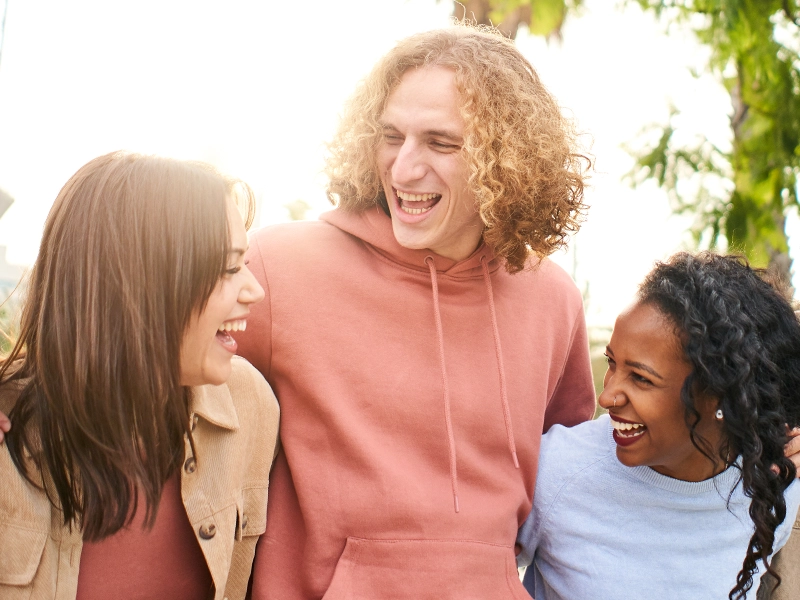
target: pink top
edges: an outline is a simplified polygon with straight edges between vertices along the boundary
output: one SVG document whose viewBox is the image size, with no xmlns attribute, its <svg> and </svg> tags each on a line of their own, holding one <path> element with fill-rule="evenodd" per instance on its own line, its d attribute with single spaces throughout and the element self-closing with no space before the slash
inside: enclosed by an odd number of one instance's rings
<svg viewBox="0 0 800 600">
<path fill-rule="evenodd" d="M 143 529 L 145 499 L 140 493 L 138 510 L 130 526 L 103 541 L 95 543 L 85 542 L 82 550 L 78 584 L 77 600 L 105 600 L 112 598 L 123 600 L 163 598 L 174 600 L 202 600 L 211 596 L 212 579 L 203 554 L 196 539 L 182 502 L 180 486 L 180 472 L 176 472 L 166 481 L 153 530 Z"/>
</svg>

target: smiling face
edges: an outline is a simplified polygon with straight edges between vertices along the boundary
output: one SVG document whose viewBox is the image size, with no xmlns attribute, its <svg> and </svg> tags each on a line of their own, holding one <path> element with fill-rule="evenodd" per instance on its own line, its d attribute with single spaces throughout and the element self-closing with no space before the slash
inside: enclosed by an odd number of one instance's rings
<svg viewBox="0 0 800 600">
<path fill-rule="evenodd" d="M 467 186 L 469 170 L 462 153 L 464 123 L 459 111 L 459 99 L 452 70 L 440 67 L 426 67 L 407 70 L 389 97 L 381 119 L 384 135 L 377 151 L 377 161 L 382 184 L 391 214 L 394 235 L 401 246 L 412 249 L 429 249 L 442 256 L 455 260 L 464 260 L 476 249 L 481 239 L 483 227 L 474 196 Z"/>
<path fill-rule="evenodd" d="M 627 466 L 649 466 L 661 474 L 685 481 L 701 481 L 716 474 L 713 463 L 692 444 L 684 416 L 684 406 L 680 398 L 681 388 L 692 369 L 683 352 L 681 343 L 671 322 L 653 305 L 636 303 L 617 318 L 607 351 L 608 367 L 604 380 L 604 389 L 599 400 L 600 405 L 608 410 L 614 426 L 614 438 L 617 444 L 617 458 Z M 702 417 L 695 431 L 715 448 L 721 446 L 722 426 L 714 418 L 716 401 L 695 397 L 695 404 Z"/>
<path fill-rule="evenodd" d="M 244 254 L 248 245 L 247 235 L 242 218 L 233 201 L 229 200 L 227 210 L 231 244 L 227 268 L 211 294 L 202 312 L 195 312 L 183 336 L 180 355 L 180 383 L 185 386 L 195 386 L 209 384 L 220 385 L 226 382 L 231 372 L 231 360 L 237 349 L 237 344 L 229 332 L 244 330 L 249 312 L 249 305 L 264 299 L 264 291 L 244 262 Z"/>
</svg>

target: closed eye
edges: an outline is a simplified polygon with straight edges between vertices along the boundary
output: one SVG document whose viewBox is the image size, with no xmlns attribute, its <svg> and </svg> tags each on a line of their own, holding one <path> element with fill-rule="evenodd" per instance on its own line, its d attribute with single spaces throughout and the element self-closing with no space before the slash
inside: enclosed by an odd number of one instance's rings
<svg viewBox="0 0 800 600">
<path fill-rule="evenodd" d="M 631 372 L 631 379 L 640 384 L 645 385 L 652 386 L 653 382 L 649 379 L 635 372 Z"/>
<path fill-rule="evenodd" d="M 448 152 L 453 152 L 461 150 L 461 145 L 449 144 L 442 142 L 435 141 L 430 144 L 437 150 Z"/>
</svg>

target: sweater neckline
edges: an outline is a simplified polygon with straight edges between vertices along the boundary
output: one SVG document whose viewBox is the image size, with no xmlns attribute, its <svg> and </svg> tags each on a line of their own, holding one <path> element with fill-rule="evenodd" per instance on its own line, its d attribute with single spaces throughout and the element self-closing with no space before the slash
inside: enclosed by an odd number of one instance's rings
<svg viewBox="0 0 800 600">
<path fill-rule="evenodd" d="M 616 456 L 616 443 L 613 438 L 613 428 L 608 415 L 604 415 L 598 420 L 605 420 L 606 430 L 605 437 L 613 452 L 613 459 L 620 470 L 624 473 L 637 479 L 650 486 L 655 487 L 674 493 L 687 496 L 699 495 L 711 492 L 717 493 L 721 491 L 727 495 L 739 483 L 740 471 L 734 466 L 730 466 L 722 472 L 711 478 L 697 482 L 684 481 L 660 474 L 649 466 L 643 466 L 629 467 L 621 463 Z"/>
</svg>

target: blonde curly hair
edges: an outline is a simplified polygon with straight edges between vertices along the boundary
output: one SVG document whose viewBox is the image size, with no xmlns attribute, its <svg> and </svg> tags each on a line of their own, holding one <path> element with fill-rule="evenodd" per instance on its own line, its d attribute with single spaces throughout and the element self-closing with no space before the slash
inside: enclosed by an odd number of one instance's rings
<svg viewBox="0 0 800 600">
<path fill-rule="evenodd" d="M 443 66 L 455 72 L 455 83 L 462 102 L 460 112 L 465 123 L 463 152 L 470 170 L 468 185 L 475 197 L 485 228 L 483 238 L 496 254 L 504 258 L 508 272 L 522 271 L 531 253 L 543 257 L 566 245 L 568 235 L 578 230 L 585 211 L 584 184 L 593 161 L 577 151 L 578 137 L 573 122 L 563 116 L 555 99 L 543 85 L 534 69 L 510 41 L 493 28 L 462 24 L 407 37 L 381 59 L 354 93 L 345 109 L 338 131 L 330 144 L 326 170 L 329 180 L 327 191 L 330 201 L 346 210 L 363 210 L 383 200 L 383 192 L 375 154 L 383 136 L 381 118 L 389 96 L 409 68 Z"/>
</svg>

